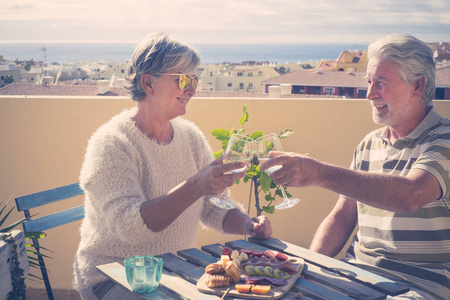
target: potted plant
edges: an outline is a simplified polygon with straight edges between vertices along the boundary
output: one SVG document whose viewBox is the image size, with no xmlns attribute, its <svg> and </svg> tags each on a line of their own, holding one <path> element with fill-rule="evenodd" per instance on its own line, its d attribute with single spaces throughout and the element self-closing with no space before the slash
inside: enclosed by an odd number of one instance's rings
<svg viewBox="0 0 450 300">
<path fill-rule="evenodd" d="M 36 252 L 28 250 L 26 252 L 25 247 L 32 246 L 25 242 L 25 239 L 38 238 L 46 237 L 44 232 L 32 232 L 24 234 L 21 230 L 13 230 L 28 219 L 24 218 L 10 224 L 5 223 L 15 207 L 15 206 L 8 210 L 7 207 L 12 198 L 9 198 L 4 204 L 5 200 L 0 200 L 0 255 L 2 259 L 0 264 L 4 264 L 10 268 L 7 268 L 1 265 L 0 270 L 0 299 L 13 300 L 21 300 L 26 299 L 26 292 L 25 277 L 28 275 L 35 278 L 40 279 L 39 277 L 29 273 L 29 267 L 39 267 L 37 260 L 33 255 L 41 255 Z M 7 273 L 11 273 L 9 277 Z"/>
<path fill-rule="evenodd" d="M 247 174 L 243 179 L 244 183 L 251 181 L 249 203 L 248 210 L 250 208 L 252 192 L 255 198 L 255 205 L 257 216 L 260 216 L 263 211 L 270 214 L 273 214 L 275 210 L 273 202 L 274 203 L 278 197 L 283 199 L 282 188 L 285 190 L 287 196 L 291 198 L 291 196 L 284 187 L 278 186 L 274 184 L 269 175 L 265 172 L 261 172 L 259 166 L 259 162 L 256 156 L 251 160 L 251 164 L 247 169 Z M 215 159 L 221 156 L 226 147 L 231 135 L 235 133 L 246 135 L 253 139 L 257 139 L 263 135 L 263 131 L 257 131 L 250 134 L 246 133 L 244 125 L 249 120 L 249 115 L 246 104 L 242 107 L 243 114 L 239 122 L 241 128 L 237 129 L 233 128 L 230 130 L 223 129 L 221 128 L 212 130 L 211 133 L 214 137 L 222 142 L 222 150 L 213 153 Z M 278 138 L 281 139 L 286 138 L 294 132 L 291 130 L 287 129 L 278 134 Z M 260 201 L 259 195 L 262 191 L 265 194 L 264 199 L 265 202 Z M 237 180 L 237 185 L 241 180 Z"/>
<path fill-rule="evenodd" d="M 4 225 L 8 217 L 14 209 L 14 206 L 4 214 L 5 211 L 11 199 L 10 197 L 0 211 L 0 239 L 1 245 L 0 250 L 0 254 L 2 258 L 2 264 L 6 263 L 1 269 L 2 274 L 0 278 L 2 287 L 0 296 L 3 298 L 12 285 L 12 288 L 6 296 L 6 299 L 26 299 L 25 275 L 28 273 L 29 267 L 26 262 L 24 267 L 23 259 L 20 259 L 21 253 L 24 249 L 25 237 L 22 231 L 16 230 L 13 231 L 14 228 L 24 222 L 27 219 L 23 219 L 8 225 Z M 1 200 L 0 205 L 3 205 L 4 200 Z M 8 278 L 8 272 L 10 275 Z"/>
</svg>

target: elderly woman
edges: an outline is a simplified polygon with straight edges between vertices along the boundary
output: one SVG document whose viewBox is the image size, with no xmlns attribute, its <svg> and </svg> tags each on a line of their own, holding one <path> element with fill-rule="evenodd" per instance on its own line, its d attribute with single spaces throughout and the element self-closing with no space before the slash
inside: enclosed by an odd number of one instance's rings
<svg viewBox="0 0 450 300">
<path fill-rule="evenodd" d="M 238 209 L 225 210 L 212 205 L 208 199 L 208 195 L 217 195 L 233 184 L 235 180 L 243 177 L 245 172 L 229 174 L 230 170 L 243 167 L 243 163 L 222 164 L 222 158 L 213 161 L 211 150 L 203 134 L 193 123 L 178 117 L 185 114 L 190 99 L 195 94 L 198 78 L 195 73 L 200 61 L 198 51 L 160 33 L 151 35 L 138 44 L 129 62 L 126 88 L 137 105 L 134 109 L 123 111 L 97 130 L 89 141 L 80 176 L 80 184 L 85 192 L 85 217 L 81 226 L 81 241 L 75 258 L 74 271 L 75 288 L 80 291 L 82 299 L 126 299 L 121 287 L 116 287 L 95 269 L 96 265 L 114 262 L 123 263 L 123 259 L 135 255 L 154 255 L 194 247 L 199 222 L 220 232 L 232 234 L 247 234 L 260 238 L 270 238 L 272 231 L 269 220 L 264 217 L 250 218 Z"/>
</svg>

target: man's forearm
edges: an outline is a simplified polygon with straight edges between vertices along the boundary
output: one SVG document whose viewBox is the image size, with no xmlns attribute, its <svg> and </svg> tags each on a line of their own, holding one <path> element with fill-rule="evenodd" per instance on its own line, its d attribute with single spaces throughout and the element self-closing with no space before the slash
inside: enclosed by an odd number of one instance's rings
<svg viewBox="0 0 450 300">
<path fill-rule="evenodd" d="M 335 224 L 327 218 L 322 223 L 319 227 L 314 237 L 310 246 L 310 250 L 332 257 L 335 257 L 342 249 L 345 245 L 353 230 L 349 233 L 345 231 L 339 230 L 335 227 L 338 227 L 332 224 Z"/>
<path fill-rule="evenodd" d="M 411 171 L 406 177 L 388 174 L 380 174 L 357 171 L 337 166 L 323 163 L 322 168 L 322 173 L 318 186 L 328 189 L 368 205 L 389 211 L 410 213 L 419 209 L 424 205 L 440 197 L 440 187 L 435 177 L 426 171 L 416 169 Z"/>
<path fill-rule="evenodd" d="M 357 223 L 357 210 L 355 201 L 341 197 L 330 214 L 326 217 L 319 227 L 314 237 L 310 246 L 310 250 L 332 257 L 336 256 L 343 248 L 353 232 Z"/>
</svg>

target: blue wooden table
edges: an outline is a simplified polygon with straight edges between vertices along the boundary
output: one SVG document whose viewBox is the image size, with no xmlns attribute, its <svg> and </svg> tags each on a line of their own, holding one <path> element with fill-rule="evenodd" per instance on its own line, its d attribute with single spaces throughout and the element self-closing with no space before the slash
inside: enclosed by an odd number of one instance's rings
<svg viewBox="0 0 450 300">
<path fill-rule="evenodd" d="M 259 240 L 250 238 L 249 241 L 239 240 L 227 242 L 225 246 L 235 249 L 249 249 L 254 251 L 263 252 L 268 249 L 279 251 L 292 256 L 297 256 L 305 259 L 305 266 L 301 275 L 290 290 L 293 294 L 300 292 L 304 295 L 303 299 L 338 300 L 343 299 L 366 299 L 370 300 L 385 299 L 387 295 L 399 295 L 409 290 L 398 283 L 338 260 L 316 253 L 304 248 L 273 238 L 266 240 Z M 133 293 L 126 280 L 124 267 L 117 263 L 98 266 L 96 268 L 107 277 L 136 295 L 136 299 L 219 299 L 215 296 L 201 293 L 196 289 L 196 283 L 204 273 L 204 268 L 209 264 L 217 261 L 221 254 L 224 245 L 218 244 L 204 245 L 199 249 L 194 248 L 177 251 L 177 255 L 169 253 L 159 255 L 164 261 L 164 270 L 160 285 L 155 291 L 147 294 Z M 280 299 L 287 300 L 296 298 L 290 294 L 286 294 Z"/>
</svg>

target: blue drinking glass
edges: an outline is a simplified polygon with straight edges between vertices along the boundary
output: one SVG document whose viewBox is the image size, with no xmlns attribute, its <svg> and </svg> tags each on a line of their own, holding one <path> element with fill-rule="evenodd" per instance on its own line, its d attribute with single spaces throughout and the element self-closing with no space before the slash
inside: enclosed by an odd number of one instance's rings
<svg viewBox="0 0 450 300">
<path fill-rule="evenodd" d="M 163 266 L 163 262 L 162 258 L 158 258 L 150 255 L 144 256 L 134 256 L 130 258 L 125 259 L 124 262 L 126 273 L 127 281 L 134 291 L 141 293 L 154 291 L 158 287 L 161 277 Z"/>
</svg>

